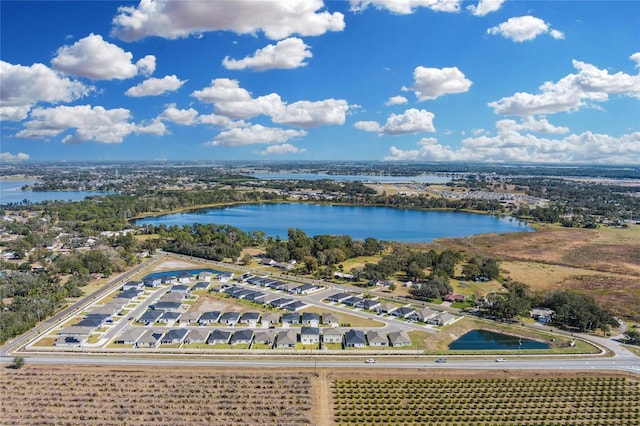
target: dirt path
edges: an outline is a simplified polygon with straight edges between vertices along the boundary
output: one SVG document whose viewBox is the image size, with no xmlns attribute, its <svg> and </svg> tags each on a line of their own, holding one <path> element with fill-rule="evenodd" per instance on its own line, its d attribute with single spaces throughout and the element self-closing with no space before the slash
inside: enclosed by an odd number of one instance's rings
<svg viewBox="0 0 640 426">
<path fill-rule="evenodd" d="M 331 393 L 331 373 L 325 370 L 318 370 L 318 376 L 314 379 L 313 394 L 314 405 L 311 412 L 312 421 L 315 426 L 329 426 L 333 425 L 333 409 Z"/>
</svg>

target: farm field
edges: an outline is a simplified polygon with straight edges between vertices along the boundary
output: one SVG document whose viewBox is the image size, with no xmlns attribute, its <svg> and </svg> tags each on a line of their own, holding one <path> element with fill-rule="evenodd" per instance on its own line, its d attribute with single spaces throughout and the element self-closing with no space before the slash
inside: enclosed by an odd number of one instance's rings
<svg viewBox="0 0 640 426">
<path fill-rule="evenodd" d="M 537 425 L 604 425 L 621 426 L 640 425 L 640 385 L 638 376 L 621 373 L 516 371 L 500 370 L 489 371 L 413 369 L 409 370 L 277 369 L 255 372 L 244 369 L 132 367 L 27 365 L 21 370 L 2 368 L 0 372 L 0 423 L 15 425 L 51 424 L 116 425 L 214 424 L 219 425 L 378 425 L 382 424 L 466 426 Z"/>
</svg>

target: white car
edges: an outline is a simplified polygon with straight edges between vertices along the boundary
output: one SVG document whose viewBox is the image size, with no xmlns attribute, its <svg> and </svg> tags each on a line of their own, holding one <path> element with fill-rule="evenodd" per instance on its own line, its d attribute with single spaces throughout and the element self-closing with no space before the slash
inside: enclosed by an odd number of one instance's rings
<svg viewBox="0 0 640 426">
<path fill-rule="evenodd" d="M 364 362 L 369 364 L 372 363 L 376 363 L 376 360 L 374 359 L 368 359 Z"/>
<path fill-rule="evenodd" d="M 496 362 L 506 362 L 506 359 L 502 358 L 498 358 L 497 357 Z"/>
</svg>

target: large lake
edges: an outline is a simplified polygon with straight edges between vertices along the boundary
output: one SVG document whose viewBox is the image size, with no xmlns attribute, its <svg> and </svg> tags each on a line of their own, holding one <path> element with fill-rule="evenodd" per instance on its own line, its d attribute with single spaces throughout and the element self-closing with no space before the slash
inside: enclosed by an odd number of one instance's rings
<svg viewBox="0 0 640 426">
<path fill-rule="evenodd" d="M 100 192 L 78 191 L 23 191 L 21 188 L 26 185 L 32 185 L 37 181 L 31 180 L 0 180 L 0 204 L 19 203 L 26 199 L 31 203 L 37 203 L 45 201 L 80 201 L 89 196 L 101 195 L 106 193 Z"/>
<path fill-rule="evenodd" d="M 443 237 L 459 237 L 485 233 L 530 232 L 534 230 L 525 223 L 509 217 L 502 218 L 486 215 L 456 212 L 424 211 L 378 207 L 339 206 L 297 203 L 280 203 L 276 204 L 252 204 L 221 208 L 214 208 L 141 219 L 136 221 L 136 225 L 150 224 L 172 226 L 198 223 L 205 224 L 213 223 L 223 225 L 231 225 L 248 232 L 255 231 L 264 231 L 267 236 L 287 238 L 287 228 L 299 228 L 309 236 L 329 234 L 340 235 L 349 235 L 355 239 L 375 238 L 379 240 L 410 242 L 424 242 Z"/>
</svg>

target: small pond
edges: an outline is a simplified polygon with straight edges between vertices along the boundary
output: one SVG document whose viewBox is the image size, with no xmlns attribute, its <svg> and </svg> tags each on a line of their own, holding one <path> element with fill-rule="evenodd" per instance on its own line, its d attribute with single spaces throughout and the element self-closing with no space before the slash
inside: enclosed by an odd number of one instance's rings
<svg viewBox="0 0 640 426">
<path fill-rule="evenodd" d="M 492 332 L 490 331 L 477 329 L 468 332 L 453 342 L 449 346 L 449 350 L 502 350 L 535 349 L 547 349 L 550 347 L 545 343 L 529 339 L 522 338 L 515 336 Z"/>
</svg>

